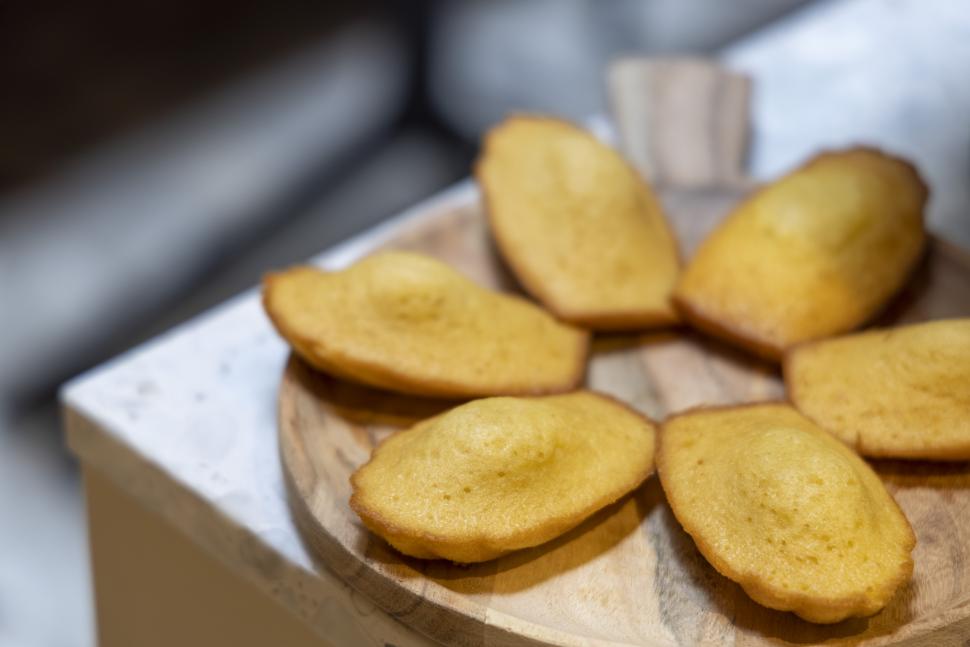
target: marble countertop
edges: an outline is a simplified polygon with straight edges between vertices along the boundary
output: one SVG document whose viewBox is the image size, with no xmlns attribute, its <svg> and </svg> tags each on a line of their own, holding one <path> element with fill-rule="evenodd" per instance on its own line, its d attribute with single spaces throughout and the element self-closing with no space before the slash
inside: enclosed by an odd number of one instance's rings
<svg viewBox="0 0 970 647">
<path fill-rule="evenodd" d="M 288 351 L 264 315 L 254 289 L 70 382 L 61 393 L 68 415 L 68 443 L 85 463 L 100 470 L 147 507 L 156 511 L 337 644 L 381 644 L 389 635 L 410 643 L 416 636 L 318 566 L 298 535 L 288 509 L 276 433 L 276 392 Z M 755 79 L 753 169 L 756 176 L 773 176 L 818 147 L 864 139 L 917 158 L 935 190 L 932 225 L 964 245 L 970 245 L 967 228 L 968 185 L 957 180 L 967 177 L 970 160 L 970 86 L 956 80 L 970 78 L 970 40 L 961 41 L 954 30 L 970 33 L 967 16 L 947 15 L 947 0 L 893 2 L 859 0 L 825 5 L 727 51 L 723 57 L 733 67 L 749 72 Z M 380 243 L 392 228 L 446 204 L 476 199 L 476 187 L 469 180 L 314 260 L 326 267 L 341 267 Z M 930 47 L 914 50 L 903 47 L 907 40 L 919 44 L 931 39 L 949 42 L 962 66 Z M 940 34 L 928 34 L 924 12 L 935 12 Z M 373 617 L 372 623 L 341 623 L 348 613 Z M 873 29 L 850 29 L 861 22 Z M 948 125 L 933 131 L 932 123 Z"/>
</svg>

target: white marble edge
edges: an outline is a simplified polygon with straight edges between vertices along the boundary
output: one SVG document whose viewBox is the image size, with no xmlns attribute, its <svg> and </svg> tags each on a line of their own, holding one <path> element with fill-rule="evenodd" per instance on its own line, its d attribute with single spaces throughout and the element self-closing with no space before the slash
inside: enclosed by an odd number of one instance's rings
<svg viewBox="0 0 970 647">
<path fill-rule="evenodd" d="M 348 635 L 354 645 L 365 639 L 379 645 L 390 634 L 409 644 L 424 640 L 396 621 L 373 622 L 375 606 L 315 564 L 290 515 L 282 470 L 278 456 L 276 425 L 278 384 L 289 349 L 277 336 L 261 308 L 258 290 L 254 288 L 69 381 L 61 388 L 60 399 L 66 411 L 68 444 L 84 464 L 94 467 L 148 508 L 158 512 L 202 546 L 296 613 L 326 637 L 333 638 L 335 622 L 346 622 L 347 614 L 369 618 L 368 633 Z M 477 200 L 477 186 L 467 178 L 411 208 L 311 259 L 313 264 L 332 269 L 343 267 L 374 249 L 402 228 L 414 225 L 442 210 Z"/>
</svg>

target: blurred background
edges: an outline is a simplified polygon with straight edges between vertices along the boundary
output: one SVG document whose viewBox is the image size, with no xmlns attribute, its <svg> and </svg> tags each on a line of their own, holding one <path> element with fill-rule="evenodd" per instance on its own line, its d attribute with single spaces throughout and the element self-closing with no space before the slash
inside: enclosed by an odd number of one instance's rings
<svg viewBox="0 0 970 647">
<path fill-rule="evenodd" d="M 0 280 L 0 645 L 89 646 L 94 640 L 83 509 L 76 467 L 62 445 L 56 394 L 59 383 L 255 284 L 264 271 L 304 259 L 467 176 L 482 131 L 512 110 L 543 110 L 579 120 L 604 111 L 603 70 L 620 53 L 714 55 L 755 80 L 750 171 L 757 178 L 773 177 L 821 147 L 868 141 L 916 159 L 932 187 L 931 228 L 970 248 L 970 4 L 948 0 L 530 0 L 304 2 L 281 0 L 128 3 L 97 0 L 85 3 L 0 3 Z"/>
</svg>

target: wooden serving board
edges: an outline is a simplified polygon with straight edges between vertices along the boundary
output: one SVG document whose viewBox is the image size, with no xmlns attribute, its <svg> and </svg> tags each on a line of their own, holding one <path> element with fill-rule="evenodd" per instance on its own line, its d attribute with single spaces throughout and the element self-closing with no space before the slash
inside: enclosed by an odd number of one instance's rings
<svg viewBox="0 0 970 647">
<path fill-rule="evenodd" d="M 883 461 L 873 463 L 917 531 L 913 580 L 876 616 L 817 626 L 756 604 L 737 586 L 708 565 L 671 513 L 656 478 L 555 541 L 470 567 L 405 558 L 366 530 L 348 506 L 350 475 L 386 435 L 456 404 L 388 393 L 353 385 L 314 371 L 291 357 L 281 385 L 279 439 L 295 519 L 321 563 L 402 622 L 443 643 L 460 645 L 715 644 L 964 644 L 970 637 L 970 465 Z M 707 63 L 623 61 L 611 73 L 615 115 L 632 159 L 654 179 L 687 258 L 707 231 L 750 189 L 739 173 L 745 135 L 747 83 Z M 586 381 L 588 387 L 618 396 L 657 421 L 693 405 L 757 401 L 785 397 L 778 368 L 685 329 L 596 337 Z M 376 246 L 419 250 L 446 261 L 479 282 L 501 290 L 519 290 L 495 254 L 476 193 L 471 189 L 384 234 Z M 970 314 L 970 255 L 935 239 L 919 271 L 877 324 L 884 325 Z M 680 128 L 642 127 L 629 116 L 647 112 L 655 124 L 678 123 Z M 683 127 L 685 110 L 693 127 Z M 372 251 L 364 244 L 355 253 Z"/>
</svg>

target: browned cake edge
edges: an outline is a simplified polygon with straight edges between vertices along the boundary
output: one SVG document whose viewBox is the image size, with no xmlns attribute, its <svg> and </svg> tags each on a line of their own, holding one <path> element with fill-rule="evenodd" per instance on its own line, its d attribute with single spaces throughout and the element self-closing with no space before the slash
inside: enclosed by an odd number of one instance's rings
<svg viewBox="0 0 970 647">
<path fill-rule="evenodd" d="M 744 330 L 732 322 L 708 315 L 703 311 L 702 306 L 675 292 L 672 298 L 675 306 L 679 311 L 684 321 L 691 327 L 698 331 L 752 353 L 761 358 L 775 363 L 779 361 L 784 351 L 782 347 L 765 338 Z"/>
</svg>

